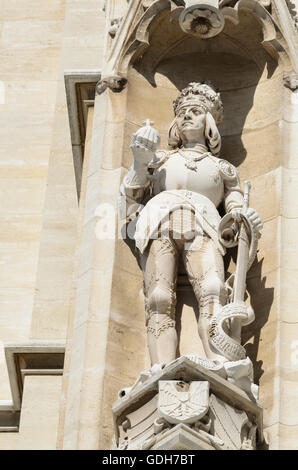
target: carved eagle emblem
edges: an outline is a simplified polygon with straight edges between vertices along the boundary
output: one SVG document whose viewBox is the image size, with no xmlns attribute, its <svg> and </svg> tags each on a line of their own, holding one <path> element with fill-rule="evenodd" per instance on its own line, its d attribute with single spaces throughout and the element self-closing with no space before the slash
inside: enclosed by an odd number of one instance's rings
<svg viewBox="0 0 298 470">
<path fill-rule="evenodd" d="M 199 381 L 188 383 L 180 381 L 159 381 L 159 387 L 158 410 L 161 416 L 162 416 L 169 422 L 173 424 L 183 423 L 188 424 L 194 423 L 203 417 L 207 413 L 209 406 L 209 383 L 204 381 Z"/>
</svg>

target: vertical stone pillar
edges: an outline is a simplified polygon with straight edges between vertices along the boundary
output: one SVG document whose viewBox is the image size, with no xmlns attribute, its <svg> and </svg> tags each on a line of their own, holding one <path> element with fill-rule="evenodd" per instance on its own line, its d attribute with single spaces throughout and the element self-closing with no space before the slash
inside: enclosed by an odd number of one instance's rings
<svg viewBox="0 0 298 470">
<path fill-rule="evenodd" d="M 60 430 L 64 437 L 60 446 L 64 449 L 98 449 L 103 447 L 100 441 L 102 419 L 101 414 L 103 395 L 103 388 L 107 366 L 106 359 L 109 326 L 115 251 L 116 210 L 121 174 L 121 163 L 126 92 L 114 94 L 108 90 L 96 96 L 89 158 L 84 164 L 80 210 L 79 239 L 77 253 L 78 264 L 74 288 L 73 316 L 69 326 L 64 384 L 65 408 L 61 415 Z"/>
<path fill-rule="evenodd" d="M 279 245 L 280 261 L 279 290 L 276 294 L 279 298 L 278 305 L 277 329 L 278 333 L 275 344 L 277 351 L 276 360 L 275 398 L 276 420 L 266 431 L 267 439 L 270 449 L 297 449 L 298 412 L 296 396 L 298 392 L 298 330 L 297 307 L 297 294 L 298 284 L 297 275 L 298 253 L 297 245 L 298 219 L 297 187 L 298 181 L 298 156 L 297 152 L 298 138 L 298 90 L 295 85 L 295 75 L 285 76 L 284 85 L 283 118 L 281 122 L 283 137 L 283 144 L 281 160 L 282 177 L 280 199 L 280 224 Z"/>
<path fill-rule="evenodd" d="M 298 231 L 298 203 L 297 198 L 298 172 L 298 89 L 294 83 L 295 77 L 285 78 L 284 99 L 283 132 L 283 149 L 281 206 L 280 289 L 279 346 L 280 403 L 278 433 L 271 443 L 271 447 L 283 449 L 297 449 L 298 415 L 297 395 L 298 391 L 298 330 L 297 301 L 298 279 L 297 275 L 298 257 L 297 237 Z"/>
</svg>

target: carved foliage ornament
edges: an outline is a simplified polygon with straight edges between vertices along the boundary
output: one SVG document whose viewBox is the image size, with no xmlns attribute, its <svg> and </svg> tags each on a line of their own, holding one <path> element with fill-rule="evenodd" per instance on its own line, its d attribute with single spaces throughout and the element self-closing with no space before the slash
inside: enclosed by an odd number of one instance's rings
<svg viewBox="0 0 298 470">
<path fill-rule="evenodd" d="M 294 26 L 297 32 L 298 32 L 298 14 L 296 5 L 293 0 L 286 0 L 286 3 L 288 7 L 288 9 L 292 18 Z"/>
</svg>

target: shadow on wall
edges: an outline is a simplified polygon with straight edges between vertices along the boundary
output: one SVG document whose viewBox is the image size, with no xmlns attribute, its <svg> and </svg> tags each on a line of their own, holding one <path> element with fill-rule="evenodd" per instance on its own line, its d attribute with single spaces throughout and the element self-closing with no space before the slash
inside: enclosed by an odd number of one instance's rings
<svg viewBox="0 0 298 470">
<path fill-rule="evenodd" d="M 259 260 L 257 256 L 251 268 L 248 273 L 247 278 L 247 293 L 249 297 L 250 303 L 255 313 L 255 319 L 253 323 L 242 329 L 242 343 L 245 347 L 248 356 L 252 361 L 254 368 L 254 382 L 259 385 L 260 380 L 264 372 L 262 368 L 263 364 L 263 360 L 258 360 L 258 355 L 260 344 L 261 334 L 261 330 L 267 323 L 274 298 L 274 287 L 266 287 L 266 276 L 262 277 L 262 271 L 263 259 Z M 237 248 L 229 249 L 224 261 L 225 263 L 226 279 L 231 273 L 227 271 L 232 259 L 235 264 L 237 257 Z"/>
<path fill-rule="evenodd" d="M 183 35 L 177 22 L 169 20 L 159 24 L 158 28 L 150 39 L 150 46 L 134 67 L 153 87 L 174 88 L 182 91 L 190 82 L 208 80 L 221 92 L 224 108 L 224 120 L 220 128 L 222 139 L 222 149 L 221 156 L 237 166 L 245 160 L 247 153 L 243 145 L 241 138 L 249 112 L 253 107 L 256 88 L 260 81 L 265 81 L 271 78 L 277 66 L 277 62 L 267 53 L 262 44 L 263 40 L 263 33 L 260 25 L 252 13 L 240 11 L 240 23 L 236 25 L 227 20 L 222 33 L 216 37 L 205 40 Z M 152 88 L 152 100 L 155 92 Z"/>
<path fill-rule="evenodd" d="M 261 378 L 264 372 L 262 368 L 263 364 L 263 360 L 257 360 L 261 336 L 261 331 L 265 324 L 267 323 L 274 298 L 274 287 L 266 287 L 266 276 L 262 277 L 262 269 L 263 259 L 259 261 L 256 259 L 247 277 L 247 289 L 250 297 L 251 305 L 255 312 L 256 317 L 254 322 L 250 325 L 243 329 L 242 338 L 243 343 L 245 346 L 247 353 L 254 365 L 254 373 L 255 383 L 259 384 Z"/>
<path fill-rule="evenodd" d="M 206 55 L 198 52 L 173 57 L 160 63 L 157 69 L 157 73 L 167 78 L 177 90 L 181 90 L 193 81 L 199 82 L 205 80 L 209 81 L 221 92 L 224 108 L 224 120 L 219 129 L 222 137 L 222 144 L 221 157 L 238 166 L 245 160 L 247 153 L 242 141 L 242 137 L 247 117 L 254 104 L 255 91 L 261 77 L 270 78 L 274 72 L 276 65 L 272 59 L 264 54 L 261 60 L 256 63 L 239 55 L 222 52 L 210 52 Z"/>
</svg>

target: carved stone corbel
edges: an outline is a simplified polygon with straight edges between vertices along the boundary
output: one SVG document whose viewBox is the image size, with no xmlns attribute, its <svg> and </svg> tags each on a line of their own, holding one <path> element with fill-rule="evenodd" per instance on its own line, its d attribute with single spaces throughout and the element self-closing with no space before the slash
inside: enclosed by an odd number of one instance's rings
<svg viewBox="0 0 298 470">
<path fill-rule="evenodd" d="M 207 0 L 203 1 L 191 0 L 185 0 L 185 7 L 180 15 L 179 22 L 181 28 L 185 33 L 205 39 L 218 35 L 223 29 L 225 24 L 225 20 L 223 15 L 219 9 L 219 0 Z"/>
<path fill-rule="evenodd" d="M 96 86 L 96 94 L 98 95 L 102 93 L 108 88 L 112 91 L 116 93 L 118 93 L 122 91 L 125 87 L 127 83 L 127 79 L 122 77 L 114 76 L 115 77 L 106 78 L 99 81 Z"/>
<path fill-rule="evenodd" d="M 284 86 L 294 92 L 295 91 L 298 89 L 298 74 L 293 73 L 284 77 Z"/>
</svg>

